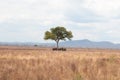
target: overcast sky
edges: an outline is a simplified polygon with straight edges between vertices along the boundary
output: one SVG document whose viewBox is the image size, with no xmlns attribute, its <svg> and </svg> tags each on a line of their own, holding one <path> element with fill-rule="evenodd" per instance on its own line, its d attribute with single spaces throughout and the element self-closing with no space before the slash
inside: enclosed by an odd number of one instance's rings
<svg viewBox="0 0 120 80">
<path fill-rule="evenodd" d="M 44 33 L 45 31 L 50 29 L 51 27 L 62 26 L 66 27 L 67 29 L 72 31 L 74 36 L 73 40 L 86 39 L 92 40 L 95 41 L 111 41 L 116 43 L 120 43 L 120 0 L 0 0 L 0 41 L 5 42 L 45 42 L 43 39 Z"/>
</svg>

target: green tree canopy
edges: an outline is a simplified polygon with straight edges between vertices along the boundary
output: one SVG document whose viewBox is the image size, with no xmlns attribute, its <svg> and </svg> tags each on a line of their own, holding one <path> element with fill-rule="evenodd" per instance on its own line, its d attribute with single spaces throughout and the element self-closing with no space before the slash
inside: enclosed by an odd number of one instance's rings
<svg viewBox="0 0 120 80">
<path fill-rule="evenodd" d="M 51 28 L 50 31 L 46 31 L 45 34 L 44 40 L 45 39 L 46 40 L 50 39 L 55 41 L 57 44 L 57 48 L 59 48 L 59 46 L 58 45 L 60 40 L 68 40 L 66 39 L 70 40 L 71 40 L 71 39 L 73 36 L 71 31 L 67 31 L 65 27 L 63 27 L 57 26 L 59 27 Z"/>
</svg>

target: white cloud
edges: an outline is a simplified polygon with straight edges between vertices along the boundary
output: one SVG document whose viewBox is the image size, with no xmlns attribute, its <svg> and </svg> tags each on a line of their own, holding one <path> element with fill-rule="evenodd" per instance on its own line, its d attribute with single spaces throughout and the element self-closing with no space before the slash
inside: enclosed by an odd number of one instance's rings
<svg viewBox="0 0 120 80">
<path fill-rule="evenodd" d="M 118 12 L 120 8 L 120 1 L 118 0 L 85 0 L 85 5 L 84 6 L 85 8 L 89 8 L 91 10 L 95 13 L 102 16 L 107 17 L 113 17 L 120 14 Z"/>
<path fill-rule="evenodd" d="M 120 26 L 119 28 L 120 22 L 120 10 L 119 12 L 120 6 L 120 1 L 118 0 L 51 0 L 53 1 L 45 0 L 0 0 L 0 28 L 1 35 L 0 33 L 1 41 L 45 41 L 43 40 L 44 32 L 49 29 L 51 28 L 49 27 L 54 27 L 58 25 L 63 26 L 65 26 L 68 30 L 72 30 L 74 35 L 74 39 L 82 39 L 87 38 L 87 39 L 99 41 L 100 40 L 106 40 L 114 42 L 120 42 L 120 36 L 119 38 L 120 30 Z"/>
</svg>

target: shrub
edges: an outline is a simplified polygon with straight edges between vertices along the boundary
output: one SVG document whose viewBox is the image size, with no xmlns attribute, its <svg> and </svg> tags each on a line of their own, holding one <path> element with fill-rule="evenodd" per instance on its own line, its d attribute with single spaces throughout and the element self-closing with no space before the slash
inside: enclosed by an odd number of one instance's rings
<svg viewBox="0 0 120 80">
<path fill-rule="evenodd" d="M 66 51 L 66 48 L 54 48 L 51 50 L 56 51 Z"/>
</svg>

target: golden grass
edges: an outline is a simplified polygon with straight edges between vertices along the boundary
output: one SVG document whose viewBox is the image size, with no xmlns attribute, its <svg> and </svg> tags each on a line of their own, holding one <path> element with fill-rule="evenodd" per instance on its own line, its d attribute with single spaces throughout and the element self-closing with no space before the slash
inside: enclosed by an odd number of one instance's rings
<svg viewBox="0 0 120 80">
<path fill-rule="evenodd" d="M 69 49 L 69 50 L 65 52 L 59 51 L 53 51 L 47 48 L 48 49 L 42 48 L 17 48 L 1 47 L 0 50 L 0 80 L 120 80 L 120 51 L 118 50 L 108 50 L 90 49 Z"/>
</svg>

